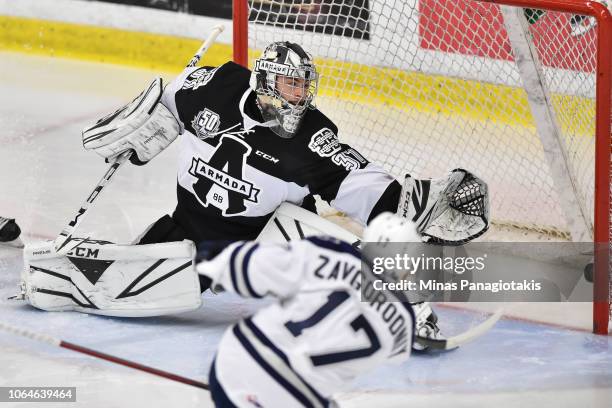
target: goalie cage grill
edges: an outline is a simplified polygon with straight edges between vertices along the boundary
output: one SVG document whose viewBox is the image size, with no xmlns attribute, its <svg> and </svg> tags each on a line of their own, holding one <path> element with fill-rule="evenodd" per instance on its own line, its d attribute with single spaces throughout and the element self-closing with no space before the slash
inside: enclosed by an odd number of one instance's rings
<svg viewBox="0 0 612 408">
<path fill-rule="evenodd" d="M 234 0 L 234 61 L 248 67 L 269 42 L 281 40 L 297 42 L 314 55 L 321 76 L 317 105 L 339 125 L 340 137 L 399 178 L 406 172 L 422 177 L 439 177 L 453 167 L 468 168 L 488 183 L 491 199 L 491 234 L 500 229 L 523 240 L 528 232 L 530 239 L 593 241 L 610 247 L 610 101 L 610 66 L 612 62 L 611 12 L 600 2 L 581 0 L 354 0 Z M 595 250 L 593 323 L 595 333 L 607 333 L 611 314 L 610 249 L 604 255 Z M 478 212 L 478 201 L 463 203 Z"/>
</svg>

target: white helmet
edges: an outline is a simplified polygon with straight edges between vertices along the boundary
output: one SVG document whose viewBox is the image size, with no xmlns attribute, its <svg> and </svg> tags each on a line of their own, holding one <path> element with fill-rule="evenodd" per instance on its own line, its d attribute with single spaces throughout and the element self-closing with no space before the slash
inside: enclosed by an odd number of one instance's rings
<svg viewBox="0 0 612 408">
<path fill-rule="evenodd" d="M 362 256 L 364 261 L 373 266 L 376 258 L 394 258 L 398 255 L 409 254 L 415 254 L 419 255 L 425 251 L 426 246 L 417 230 L 416 224 L 410 220 L 390 212 L 386 212 L 378 215 L 370 222 L 364 232 L 363 237 Z M 393 268 L 388 270 L 385 266 L 385 272 L 388 279 L 399 280 L 405 278 L 407 272 L 403 270 Z"/>
<path fill-rule="evenodd" d="M 258 94 L 257 103 L 265 121 L 275 120 L 277 124 L 271 127 L 272 131 L 284 138 L 291 138 L 296 134 L 307 110 L 313 102 L 316 95 L 318 80 L 318 75 L 311 56 L 307 53 L 297 44 L 289 42 L 274 42 L 268 46 L 256 61 L 250 80 L 250 88 Z"/>
<path fill-rule="evenodd" d="M 382 244 L 390 242 L 398 243 L 407 242 L 422 242 L 421 235 L 418 233 L 416 224 L 410 220 L 389 212 L 384 212 L 375 217 L 368 225 L 363 234 L 363 241 L 369 243 L 378 243 Z"/>
</svg>

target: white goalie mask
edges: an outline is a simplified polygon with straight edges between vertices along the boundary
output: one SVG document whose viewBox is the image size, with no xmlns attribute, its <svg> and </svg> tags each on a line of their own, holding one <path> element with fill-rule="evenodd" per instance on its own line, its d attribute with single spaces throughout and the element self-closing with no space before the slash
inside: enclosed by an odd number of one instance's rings
<svg viewBox="0 0 612 408">
<path fill-rule="evenodd" d="M 316 95 L 318 80 L 318 75 L 311 56 L 302 49 L 298 44 L 287 42 L 275 42 L 266 47 L 260 58 L 255 61 L 255 65 L 250 78 L 250 87 L 258 94 L 257 103 L 265 121 L 274 120 L 278 123 L 270 127 L 273 132 L 284 138 L 291 138 L 296 134 L 307 110 L 313 102 Z"/>
</svg>

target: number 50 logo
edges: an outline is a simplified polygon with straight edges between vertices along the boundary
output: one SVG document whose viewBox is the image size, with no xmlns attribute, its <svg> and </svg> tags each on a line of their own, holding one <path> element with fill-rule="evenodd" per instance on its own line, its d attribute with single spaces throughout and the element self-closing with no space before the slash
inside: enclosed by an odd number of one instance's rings
<svg viewBox="0 0 612 408">
<path fill-rule="evenodd" d="M 204 110 L 199 112 L 191 123 L 193 128 L 196 133 L 197 137 L 202 140 L 216 136 L 220 125 L 220 118 L 218 114 L 206 108 Z"/>
</svg>

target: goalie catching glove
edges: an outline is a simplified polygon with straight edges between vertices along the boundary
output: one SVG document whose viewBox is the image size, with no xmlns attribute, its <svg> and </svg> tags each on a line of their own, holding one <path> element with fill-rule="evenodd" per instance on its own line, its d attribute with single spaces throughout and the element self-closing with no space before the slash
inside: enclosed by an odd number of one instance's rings
<svg viewBox="0 0 612 408">
<path fill-rule="evenodd" d="M 135 152 L 130 159 L 133 164 L 141 165 L 147 163 L 175 140 L 180 130 L 179 124 L 171 112 L 160 101 L 163 91 L 162 78 L 156 78 L 143 92 L 130 103 L 117 111 L 97 121 L 95 125 L 84 129 L 82 134 L 84 149 L 93 150 L 108 161 L 129 150 Z"/>
<path fill-rule="evenodd" d="M 473 174 L 463 169 L 454 169 L 446 178 L 427 180 L 419 180 L 407 174 L 403 185 L 398 208 L 398 215 L 410 219 L 416 223 L 418 231 L 426 238 L 427 242 L 440 244 L 459 245 L 473 240 L 487 231 L 489 226 L 489 201 L 487 184 Z"/>
</svg>

